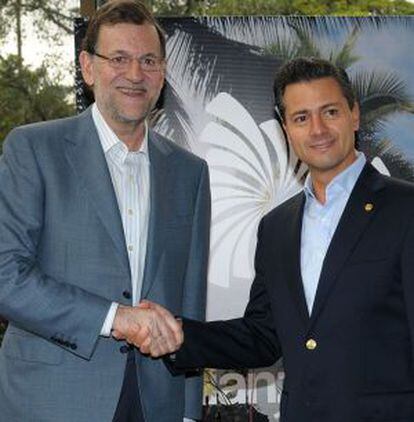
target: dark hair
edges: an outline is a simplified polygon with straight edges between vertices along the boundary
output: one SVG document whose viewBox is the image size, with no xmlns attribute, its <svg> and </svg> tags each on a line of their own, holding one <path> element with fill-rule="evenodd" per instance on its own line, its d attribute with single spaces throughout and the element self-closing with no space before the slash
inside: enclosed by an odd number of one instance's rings
<svg viewBox="0 0 414 422">
<path fill-rule="evenodd" d="M 283 98 L 285 90 L 288 85 L 300 82 L 310 81 L 322 78 L 329 77 L 333 78 L 337 81 L 348 104 L 351 109 L 353 108 L 356 100 L 354 92 L 349 78 L 345 70 L 332 64 L 328 61 L 322 59 L 311 57 L 300 57 L 292 60 L 284 64 L 278 71 L 275 77 L 274 88 L 275 104 L 279 112 L 281 118 L 285 121 L 285 107 L 283 102 Z"/>
<path fill-rule="evenodd" d="M 95 53 L 95 50 L 98 39 L 100 29 L 102 25 L 114 25 L 120 23 L 130 23 L 138 25 L 142 25 L 147 23 L 154 26 L 158 34 L 161 47 L 161 53 L 164 58 L 166 54 L 166 44 L 165 35 L 163 30 L 154 17 L 142 1 L 138 0 L 113 0 L 108 2 L 99 8 L 89 22 L 85 37 L 82 44 L 82 49 L 91 54 Z"/>
</svg>

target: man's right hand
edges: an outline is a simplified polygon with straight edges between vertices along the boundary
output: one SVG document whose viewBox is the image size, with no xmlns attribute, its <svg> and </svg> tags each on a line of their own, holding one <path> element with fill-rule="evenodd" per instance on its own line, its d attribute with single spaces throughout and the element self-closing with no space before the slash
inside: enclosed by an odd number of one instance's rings
<svg viewBox="0 0 414 422">
<path fill-rule="evenodd" d="M 157 357 L 174 352 L 179 349 L 183 341 L 183 333 L 180 324 L 169 311 L 159 305 L 153 304 L 145 304 L 138 307 L 131 307 L 119 305 L 115 317 L 113 325 L 112 336 L 118 340 L 125 340 L 129 343 L 141 348 L 143 353 L 149 353 L 153 357 Z"/>
</svg>

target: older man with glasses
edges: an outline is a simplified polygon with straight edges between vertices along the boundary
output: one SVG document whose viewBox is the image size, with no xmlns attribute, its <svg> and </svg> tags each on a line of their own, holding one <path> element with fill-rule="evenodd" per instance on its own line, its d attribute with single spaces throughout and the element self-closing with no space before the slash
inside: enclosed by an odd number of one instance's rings
<svg viewBox="0 0 414 422">
<path fill-rule="evenodd" d="M 135 306 L 145 298 L 163 305 L 173 313 L 199 319 L 204 317 L 207 257 L 209 242 L 210 205 L 207 164 L 148 128 L 147 119 L 159 96 L 165 77 L 165 38 L 161 28 L 140 1 L 110 1 L 99 9 L 89 24 L 80 58 L 84 81 L 93 91 L 96 103 L 77 117 L 17 128 L 6 139 L 0 165 L 0 313 L 10 321 L 0 353 L 0 421 L 71 422 L 111 421 L 122 422 L 182 422 L 184 418 L 198 419 L 201 415 L 201 382 L 199 378 L 172 377 L 161 362 L 142 355 L 139 350 L 140 329 L 150 333 L 160 354 L 181 343 L 182 337 L 176 321 L 167 311 L 155 319 L 156 311 Z"/>
</svg>

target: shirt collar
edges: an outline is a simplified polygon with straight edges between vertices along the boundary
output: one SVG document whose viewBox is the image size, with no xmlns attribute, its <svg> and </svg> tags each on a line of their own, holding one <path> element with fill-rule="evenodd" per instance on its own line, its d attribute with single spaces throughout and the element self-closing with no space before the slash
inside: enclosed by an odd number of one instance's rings
<svg viewBox="0 0 414 422">
<path fill-rule="evenodd" d="M 326 188 L 327 198 L 329 198 L 329 192 L 336 191 L 340 190 L 340 191 L 344 192 L 349 196 L 351 193 L 360 174 L 362 170 L 365 165 L 366 161 L 365 155 L 361 152 L 357 150 L 357 159 L 353 163 L 340 173 L 334 177 L 334 179 L 330 182 Z M 311 177 L 309 172 L 305 180 L 304 189 L 305 194 L 307 198 L 315 198 Z"/>
<path fill-rule="evenodd" d="M 92 115 L 94 123 L 97 129 L 99 139 L 101 143 L 104 153 L 107 154 L 111 150 L 116 150 L 120 153 L 122 150 L 122 155 L 126 156 L 129 152 L 127 146 L 120 140 L 112 129 L 105 120 L 95 102 L 92 106 Z M 146 121 L 144 123 L 145 127 L 144 138 L 140 148 L 136 153 L 143 153 L 148 159 L 148 125 Z"/>
</svg>

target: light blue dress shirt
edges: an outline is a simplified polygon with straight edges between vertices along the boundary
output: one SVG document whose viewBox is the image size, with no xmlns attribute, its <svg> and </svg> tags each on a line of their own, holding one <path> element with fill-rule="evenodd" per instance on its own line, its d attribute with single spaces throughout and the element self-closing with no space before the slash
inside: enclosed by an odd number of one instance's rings
<svg viewBox="0 0 414 422">
<path fill-rule="evenodd" d="M 329 246 L 350 195 L 361 172 L 366 162 L 366 159 L 363 153 L 358 152 L 356 161 L 333 179 L 326 188 L 326 200 L 325 204 L 321 204 L 315 197 L 310 175 L 306 177 L 304 189 L 306 199 L 303 216 L 301 238 L 301 272 L 305 296 L 309 314 L 311 314 L 322 268 L 325 257 Z"/>
<path fill-rule="evenodd" d="M 95 103 L 92 108 L 92 115 L 105 156 L 108 165 L 122 220 L 131 273 L 133 305 L 139 302 L 143 276 L 147 242 L 150 208 L 150 164 L 148 150 L 148 128 L 146 124 L 143 143 L 139 151 L 130 152 L 122 141 L 118 139 L 114 132 L 105 121 Z M 114 302 L 110 308 L 100 334 L 109 337 L 118 304 Z M 184 418 L 182 422 L 196 422 L 192 419 Z"/>
<path fill-rule="evenodd" d="M 150 168 L 148 149 L 148 129 L 145 125 L 145 133 L 142 145 L 139 151 L 128 151 L 127 147 L 116 135 L 106 122 L 95 103 L 92 107 L 92 116 L 105 157 L 107 163 L 120 211 L 130 266 L 132 297 L 134 306 L 139 301 L 142 283 L 146 250 L 150 208 Z M 112 302 L 101 330 L 101 335 L 109 337 L 118 306 L 117 302 Z"/>
</svg>

